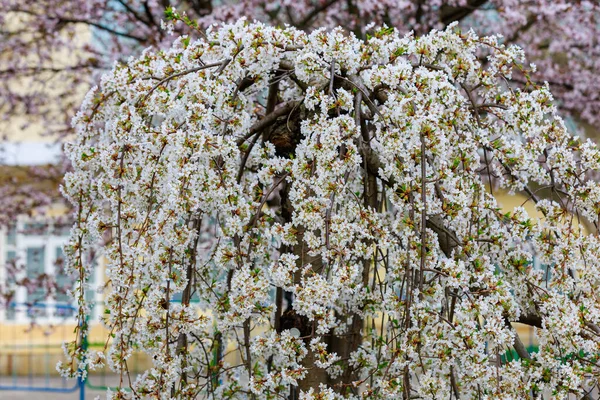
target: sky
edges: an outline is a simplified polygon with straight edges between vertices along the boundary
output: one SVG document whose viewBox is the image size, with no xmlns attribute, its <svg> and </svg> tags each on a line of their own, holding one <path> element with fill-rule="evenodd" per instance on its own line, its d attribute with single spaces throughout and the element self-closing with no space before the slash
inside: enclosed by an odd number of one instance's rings
<svg viewBox="0 0 600 400">
<path fill-rule="evenodd" d="M 61 151 L 61 143 L 38 142 L 30 141 L 22 142 L 5 142 L 0 144 L 0 163 L 6 165 L 39 165 L 57 162 Z"/>
</svg>

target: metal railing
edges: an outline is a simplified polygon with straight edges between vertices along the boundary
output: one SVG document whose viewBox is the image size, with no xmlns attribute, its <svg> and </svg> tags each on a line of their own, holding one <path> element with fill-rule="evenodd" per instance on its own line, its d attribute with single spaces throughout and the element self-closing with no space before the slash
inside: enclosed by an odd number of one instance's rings
<svg viewBox="0 0 600 400">
<path fill-rule="evenodd" d="M 79 391 L 79 398 L 83 400 L 85 396 L 85 379 L 80 378 L 73 382 L 59 376 L 56 370 L 56 361 L 62 357 L 61 343 L 72 337 L 66 337 L 64 328 L 59 342 L 56 338 L 50 339 L 51 336 L 58 336 L 47 331 L 37 332 L 36 328 L 43 329 L 35 324 L 35 316 L 42 315 L 46 317 L 50 316 L 53 322 L 54 333 L 60 332 L 60 321 L 67 323 L 75 321 L 73 317 L 77 311 L 75 307 L 67 304 L 41 303 L 28 304 L 11 302 L 5 312 L 9 317 L 5 319 L 6 323 L 0 323 L 0 391 L 15 391 L 61 393 L 73 393 Z M 16 323 L 10 319 L 10 315 L 16 315 L 20 313 L 25 313 L 32 318 L 31 323 L 27 325 Z"/>
<path fill-rule="evenodd" d="M 79 398 L 84 400 L 86 389 L 99 390 L 116 389 L 119 385 L 119 377 L 106 367 L 87 374 L 85 379 L 71 380 L 60 377 L 55 364 L 64 358 L 62 343 L 72 341 L 74 337 L 74 328 L 77 323 L 77 308 L 69 304 L 52 302 L 24 303 L 10 302 L 6 308 L 0 310 L 4 318 L 0 319 L 0 391 L 14 391 L 60 393 L 71 394 L 79 391 Z M 136 374 L 146 369 L 148 363 L 144 354 L 133 353 L 131 360 L 131 373 Z M 105 342 L 95 341 L 88 342 L 88 338 L 84 338 L 84 347 L 103 349 Z M 101 314 L 104 310 L 104 302 L 96 302 L 93 314 Z"/>
</svg>

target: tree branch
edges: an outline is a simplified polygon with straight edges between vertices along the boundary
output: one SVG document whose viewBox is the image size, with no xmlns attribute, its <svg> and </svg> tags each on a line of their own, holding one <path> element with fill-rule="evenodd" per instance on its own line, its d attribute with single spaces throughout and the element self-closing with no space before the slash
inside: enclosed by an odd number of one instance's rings
<svg viewBox="0 0 600 400">
<path fill-rule="evenodd" d="M 445 26 L 455 21 L 458 21 L 466 17 L 472 13 L 487 2 L 487 0 L 469 0 L 465 6 L 456 7 L 452 6 L 445 5 L 441 7 L 440 12 L 440 19 Z"/>
<path fill-rule="evenodd" d="M 507 327 L 513 330 L 515 334 L 514 337 L 514 346 L 515 350 L 521 359 L 531 359 L 531 357 L 528 351 L 521 340 L 516 330 L 509 320 L 505 316 L 505 323 Z"/>
<path fill-rule="evenodd" d="M 328 8 L 340 0 L 329 0 L 324 3 L 319 6 L 318 6 L 313 9 L 300 20 L 297 24 L 298 27 L 303 28 L 307 26 L 311 21 L 314 17 L 315 17 L 320 13 L 324 11 Z"/>
<path fill-rule="evenodd" d="M 220 71 L 232 60 L 230 59 L 226 59 L 221 61 L 209 64 L 207 64 L 197 67 L 193 68 L 170 75 L 162 79 L 151 88 L 148 93 L 135 104 L 138 105 L 147 99 L 157 88 L 171 80 L 175 78 L 179 77 L 202 70 L 218 66 Z"/>
<path fill-rule="evenodd" d="M 126 32 L 118 31 L 109 27 L 96 22 L 86 20 L 82 19 L 58 17 L 58 21 L 64 23 L 80 23 L 89 25 L 118 36 L 124 37 L 135 40 L 141 42 L 146 42 L 147 38 L 142 37 L 131 34 Z"/>
<path fill-rule="evenodd" d="M 260 132 L 264 129 L 275 123 L 278 118 L 285 115 L 289 113 L 301 103 L 298 101 L 291 101 L 286 103 L 261 119 L 251 126 L 247 134 L 237 140 L 237 145 L 240 146 L 248 139 L 254 135 Z"/>
</svg>

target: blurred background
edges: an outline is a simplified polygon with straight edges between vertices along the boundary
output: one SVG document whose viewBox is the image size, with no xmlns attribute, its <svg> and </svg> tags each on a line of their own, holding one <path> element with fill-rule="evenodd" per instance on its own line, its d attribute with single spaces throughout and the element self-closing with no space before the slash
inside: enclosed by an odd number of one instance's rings
<svg viewBox="0 0 600 400">
<path fill-rule="evenodd" d="M 62 355 L 61 343 L 73 339 L 76 322 L 76 305 L 69 293 L 76 283 L 75 279 L 64 267 L 61 246 L 67 241 L 71 225 L 70 206 L 60 196 L 61 179 L 70 167 L 62 148 L 74 134 L 70 122 L 85 94 L 115 62 L 123 62 L 148 47 L 166 47 L 182 33 L 198 38 L 210 24 L 245 17 L 279 25 L 289 24 L 308 31 L 321 27 L 343 26 L 354 35 L 366 38 L 370 24 L 387 24 L 403 32 L 419 34 L 457 22 L 462 29 L 474 28 L 479 34 L 503 34 L 503 43 L 521 45 L 538 68 L 533 80 L 549 82 L 560 109 L 574 133 L 595 139 L 600 115 L 600 11 L 597 3 L 589 1 L 435 0 L 284 0 L 274 1 L 252 0 L 231 1 L 223 0 L 0 0 L 0 238 L 0 399 L 46 399 L 93 398 L 118 382 L 118 378 L 106 370 L 95 372 L 86 382 L 68 381 L 59 377 L 55 368 Z M 101 289 L 104 281 L 104 266 L 101 255 L 89 255 L 96 258 L 96 268 L 88 283 L 94 290 L 88 291 L 93 306 L 88 316 L 92 328 L 87 339 L 89 347 L 104 348 L 107 334 L 101 322 L 104 307 Z M 170 6 L 188 16 L 192 26 L 174 25 L 174 36 L 160 27 Z M 149 362 L 142 354 L 134 354 L 132 366 L 134 375 L 147 368 Z M 506 210 L 520 205 L 525 198 L 503 196 L 499 199 Z M 521 326 L 519 332 L 525 344 L 536 348 L 532 332 Z M 524 77 L 516 75 L 515 83 L 525 83 Z"/>
</svg>

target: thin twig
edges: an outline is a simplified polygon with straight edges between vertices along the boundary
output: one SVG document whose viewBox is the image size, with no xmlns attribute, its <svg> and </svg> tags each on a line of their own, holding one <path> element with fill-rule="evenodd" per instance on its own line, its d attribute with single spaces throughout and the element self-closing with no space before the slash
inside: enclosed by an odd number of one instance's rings
<svg viewBox="0 0 600 400">
<path fill-rule="evenodd" d="M 214 67 L 221 66 L 217 72 L 218 74 L 232 59 L 226 59 L 221 61 L 200 66 L 179 72 L 168 76 L 164 78 L 154 85 L 136 104 L 137 106 L 146 100 L 157 88 L 171 80 L 175 78 L 179 77 L 202 70 Z"/>
</svg>

